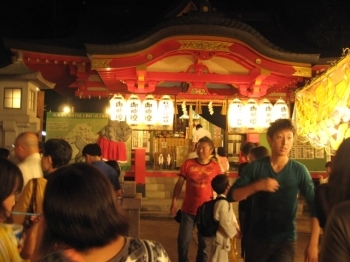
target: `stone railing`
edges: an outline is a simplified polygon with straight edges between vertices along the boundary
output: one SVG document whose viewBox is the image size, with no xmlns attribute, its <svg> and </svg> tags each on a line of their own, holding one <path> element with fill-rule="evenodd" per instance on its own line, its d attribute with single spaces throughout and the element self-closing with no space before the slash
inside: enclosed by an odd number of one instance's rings
<svg viewBox="0 0 350 262">
<path fill-rule="evenodd" d="M 140 210 L 141 206 L 142 196 L 140 193 L 136 193 L 136 187 L 135 182 L 129 181 L 125 181 L 121 183 L 121 184 L 124 190 L 124 198 L 122 204 L 123 209 L 127 212 L 130 226 L 128 236 L 132 237 L 139 238 L 140 228 Z"/>
</svg>

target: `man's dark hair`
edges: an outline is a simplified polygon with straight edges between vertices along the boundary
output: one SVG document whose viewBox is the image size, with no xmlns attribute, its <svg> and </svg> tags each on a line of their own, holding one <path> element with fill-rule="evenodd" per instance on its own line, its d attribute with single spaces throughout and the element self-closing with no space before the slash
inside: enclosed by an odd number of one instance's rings
<svg viewBox="0 0 350 262">
<path fill-rule="evenodd" d="M 219 174 L 212 179 L 211 184 L 213 190 L 219 195 L 219 194 L 223 194 L 229 185 L 229 180 L 227 175 L 223 174 Z"/>
<path fill-rule="evenodd" d="M 199 140 L 197 144 L 197 148 L 199 144 L 202 143 L 208 143 L 211 149 L 214 149 L 215 148 L 214 145 L 213 141 L 209 138 L 209 137 L 205 136 L 200 139 Z"/>
<path fill-rule="evenodd" d="M 256 147 L 256 144 L 252 142 L 247 142 L 241 146 L 241 151 L 242 155 L 247 156 L 249 153 L 251 149 Z"/>
<path fill-rule="evenodd" d="M 0 157 L 7 158 L 9 157 L 10 153 L 10 151 L 8 149 L 4 148 L 0 148 Z"/>
<path fill-rule="evenodd" d="M 274 134 L 278 131 L 283 130 L 289 130 L 293 132 L 294 135 L 295 133 L 295 128 L 292 123 L 291 120 L 287 119 L 278 119 L 274 122 L 272 122 L 267 130 L 267 136 L 271 138 L 273 138 Z"/>
<path fill-rule="evenodd" d="M 256 160 L 257 159 L 264 157 L 269 156 L 269 152 L 267 148 L 263 146 L 258 146 L 254 148 L 253 147 L 250 151 L 250 154 L 254 156 Z"/>
<path fill-rule="evenodd" d="M 220 157 L 225 157 L 228 155 L 226 155 L 224 147 L 218 147 L 217 150 L 217 155 L 222 156 Z"/>
<path fill-rule="evenodd" d="M 58 168 L 60 167 L 68 164 L 72 157 L 72 148 L 68 142 L 66 140 L 62 139 L 48 139 L 43 145 L 43 155 L 46 156 L 50 156 L 52 160 L 52 167 L 54 168 Z"/>
<path fill-rule="evenodd" d="M 327 161 L 325 164 L 325 168 L 330 167 L 331 167 L 332 163 L 331 161 Z"/>
<path fill-rule="evenodd" d="M 200 129 L 201 127 L 202 129 L 202 125 L 201 124 L 197 124 L 196 126 L 196 130 Z"/>
<path fill-rule="evenodd" d="M 96 143 L 91 143 L 93 144 L 88 144 L 83 148 L 82 153 L 83 156 L 89 155 L 94 156 L 102 156 L 101 147 Z"/>
</svg>

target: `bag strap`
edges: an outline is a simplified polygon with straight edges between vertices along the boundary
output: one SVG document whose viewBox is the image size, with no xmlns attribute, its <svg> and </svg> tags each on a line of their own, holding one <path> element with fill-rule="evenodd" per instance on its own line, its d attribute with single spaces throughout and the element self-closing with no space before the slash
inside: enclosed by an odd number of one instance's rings
<svg viewBox="0 0 350 262">
<path fill-rule="evenodd" d="M 36 213 L 36 206 L 37 208 L 36 201 L 37 184 L 37 180 L 35 177 L 33 180 L 32 178 L 33 186 L 32 193 L 28 208 L 27 212 L 30 213 Z M 24 233 L 31 227 L 32 223 L 30 219 L 30 216 L 27 215 L 25 218 L 25 220 L 23 226 L 24 226 L 23 231 Z"/>
<path fill-rule="evenodd" d="M 33 213 L 36 213 L 37 207 L 36 199 L 37 191 L 37 186 L 38 182 L 36 178 L 34 178 L 33 181 L 33 189 L 32 193 L 31 200 L 32 209 Z"/>
</svg>

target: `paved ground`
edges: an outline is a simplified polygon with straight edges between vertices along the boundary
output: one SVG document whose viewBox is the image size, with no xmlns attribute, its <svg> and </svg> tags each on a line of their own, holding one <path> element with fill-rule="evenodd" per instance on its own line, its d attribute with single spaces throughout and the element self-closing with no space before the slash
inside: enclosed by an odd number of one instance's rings
<svg viewBox="0 0 350 262">
<path fill-rule="evenodd" d="M 172 219 L 166 218 L 142 218 L 140 222 L 140 237 L 146 239 L 151 239 L 156 240 L 162 243 L 169 255 L 172 262 L 177 262 L 177 246 L 176 241 L 178 230 L 178 223 Z M 300 206 L 297 218 L 298 239 L 296 245 L 296 257 L 295 262 L 303 262 L 304 250 L 307 244 L 309 235 L 309 218 L 302 214 Z M 190 262 L 195 261 L 195 257 L 197 248 L 195 241 L 192 241 L 190 246 L 189 257 Z M 240 244 L 238 240 L 238 250 L 240 250 Z"/>
</svg>

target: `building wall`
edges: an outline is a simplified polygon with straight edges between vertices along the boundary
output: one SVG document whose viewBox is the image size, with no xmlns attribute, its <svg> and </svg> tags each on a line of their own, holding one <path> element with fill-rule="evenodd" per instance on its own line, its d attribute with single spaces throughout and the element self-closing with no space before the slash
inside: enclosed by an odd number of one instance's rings
<svg viewBox="0 0 350 262">
<path fill-rule="evenodd" d="M 25 132 L 32 132 L 39 133 L 41 120 L 37 116 L 37 90 L 36 86 L 28 81 L 24 80 L 0 80 L 0 146 L 6 148 L 11 149 L 13 143 L 18 134 Z M 5 88 L 21 88 L 21 99 L 20 108 L 4 108 L 4 96 Z M 29 100 L 28 96 L 31 90 L 34 92 L 33 103 L 32 109 L 29 108 Z"/>
</svg>

